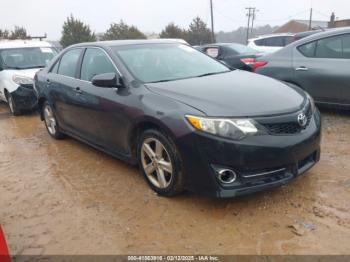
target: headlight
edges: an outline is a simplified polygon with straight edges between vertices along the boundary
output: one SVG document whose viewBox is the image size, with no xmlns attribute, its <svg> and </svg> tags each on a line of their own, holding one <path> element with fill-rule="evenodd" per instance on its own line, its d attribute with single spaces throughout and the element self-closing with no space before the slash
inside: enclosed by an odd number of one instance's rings
<svg viewBox="0 0 350 262">
<path fill-rule="evenodd" d="M 15 75 L 12 78 L 12 79 L 16 84 L 26 86 L 32 86 L 33 84 L 33 79 L 25 76 Z"/>
<path fill-rule="evenodd" d="M 186 115 L 186 118 L 193 127 L 198 130 L 215 135 L 236 140 L 242 139 L 248 135 L 255 135 L 258 131 L 254 120 L 250 119 L 220 119 L 199 117 L 188 115 Z"/>
<path fill-rule="evenodd" d="M 311 106 L 312 113 L 314 113 L 316 108 L 314 100 L 307 92 L 306 94 Z"/>
</svg>

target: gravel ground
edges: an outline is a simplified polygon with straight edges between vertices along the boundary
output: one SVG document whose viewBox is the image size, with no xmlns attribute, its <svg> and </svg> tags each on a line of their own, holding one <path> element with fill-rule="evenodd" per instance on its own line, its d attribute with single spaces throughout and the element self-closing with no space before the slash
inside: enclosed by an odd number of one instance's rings
<svg viewBox="0 0 350 262">
<path fill-rule="evenodd" d="M 350 112 L 323 111 L 323 129 L 322 155 L 320 163 L 310 171 L 284 187 L 240 198 L 225 200 L 212 199 L 188 193 L 172 199 L 158 197 L 147 186 L 137 169 L 72 139 L 57 141 L 50 138 L 38 116 L 34 114 L 17 117 L 11 117 L 5 104 L 0 104 L 0 222 L 3 226 L 11 254 L 49 255 L 56 254 L 200 254 L 208 253 L 221 254 L 350 254 Z"/>
</svg>

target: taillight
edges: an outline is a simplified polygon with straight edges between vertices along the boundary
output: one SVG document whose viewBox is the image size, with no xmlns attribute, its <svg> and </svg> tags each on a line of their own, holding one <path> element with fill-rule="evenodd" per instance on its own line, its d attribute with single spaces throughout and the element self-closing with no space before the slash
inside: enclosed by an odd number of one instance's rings
<svg viewBox="0 0 350 262">
<path fill-rule="evenodd" d="M 253 72 L 256 72 L 257 69 L 264 66 L 268 64 L 268 62 L 266 61 L 256 61 L 256 63 L 252 66 Z"/>
<path fill-rule="evenodd" d="M 265 65 L 269 62 L 265 61 L 258 61 L 254 58 L 243 58 L 239 60 L 242 60 L 240 61 L 247 65 L 251 67 L 253 72 L 257 72 L 255 71 L 260 67 L 266 66 Z"/>
</svg>

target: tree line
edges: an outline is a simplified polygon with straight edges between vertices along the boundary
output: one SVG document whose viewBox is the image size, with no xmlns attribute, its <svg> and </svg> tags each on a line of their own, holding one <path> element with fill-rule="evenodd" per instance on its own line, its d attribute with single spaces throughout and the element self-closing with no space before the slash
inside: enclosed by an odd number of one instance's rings
<svg viewBox="0 0 350 262">
<path fill-rule="evenodd" d="M 117 23 L 111 23 L 109 27 L 105 32 L 98 36 L 91 30 L 90 26 L 72 15 L 69 15 L 63 25 L 62 34 L 60 41 L 61 45 L 64 47 L 83 42 L 91 42 L 99 40 L 114 40 L 137 39 L 145 39 L 148 37 L 143 33 L 135 26 L 126 24 L 122 19 Z M 159 36 L 161 38 L 177 38 L 186 40 L 190 45 L 198 45 L 210 43 L 212 42 L 211 36 L 211 32 L 206 23 L 199 17 L 195 17 L 186 30 L 173 23 L 169 23 L 161 32 Z M 25 28 L 16 26 L 13 31 L 5 30 L 0 30 L 0 38 L 11 39 L 27 39 L 29 37 Z"/>
</svg>

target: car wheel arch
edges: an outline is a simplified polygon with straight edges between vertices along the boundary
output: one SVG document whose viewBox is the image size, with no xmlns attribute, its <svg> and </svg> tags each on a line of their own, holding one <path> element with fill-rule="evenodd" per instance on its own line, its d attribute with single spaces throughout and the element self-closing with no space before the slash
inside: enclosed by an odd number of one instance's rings
<svg viewBox="0 0 350 262">
<path fill-rule="evenodd" d="M 169 128 L 166 127 L 166 126 L 155 119 L 149 118 L 142 120 L 133 125 L 134 126 L 130 129 L 128 141 L 129 141 L 131 155 L 133 159 L 137 159 L 137 149 L 139 141 L 139 137 L 140 138 L 142 133 L 148 130 L 154 129 L 160 132 L 174 140 L 174 135 Z"/>
</svg>

